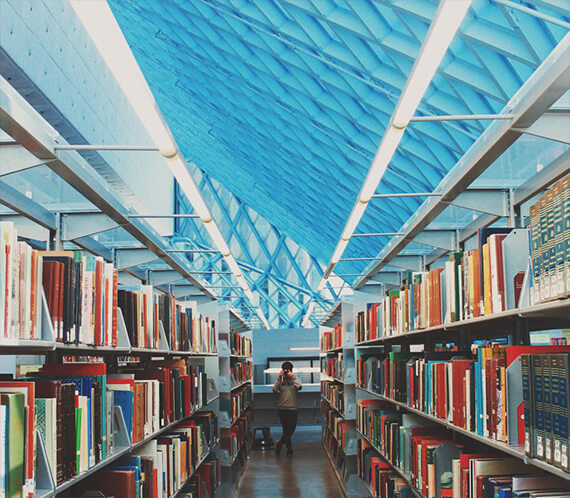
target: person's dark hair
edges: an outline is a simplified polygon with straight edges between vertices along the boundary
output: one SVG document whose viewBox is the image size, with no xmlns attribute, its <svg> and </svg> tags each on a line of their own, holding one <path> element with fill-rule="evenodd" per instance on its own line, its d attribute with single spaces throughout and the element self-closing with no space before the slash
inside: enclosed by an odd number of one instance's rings
<svg viewBox="0 0 570 498">
<path fill-rule="evenodd" d="M 289 361 L 287 361 L 282 364 L 282 369 L 284 370 L 293 371 L 293 364 Z"/>
</svg>

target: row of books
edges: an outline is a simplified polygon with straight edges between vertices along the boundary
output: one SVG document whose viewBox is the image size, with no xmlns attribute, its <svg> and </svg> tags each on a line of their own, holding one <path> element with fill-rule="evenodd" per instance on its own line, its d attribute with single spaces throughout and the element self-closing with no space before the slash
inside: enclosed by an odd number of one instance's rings
<svg viewBox="0 0 570 498">
<path fill-rule="evenodd" d="M 321 372 L 331 377 L 341 380 L 343 380 L 344 370 L 344 358 L 343 353 L 338 353 L 334 356 L 324 356 L 320 358 L 321 368 Z"/>
<path fill-rule="evenodd" d="M 356 340 L 363 343 L 380 337 L 396 335 L 412 331 L 501 312 L 518 306 L 528 264 L 528 256 L 525 250 L 529 241 L 529 229 L 483 228 L 478 231 L 478 244 L 475 250 L 451 253 L 444 267 L 422 272 L 406 271 L 401 288 L 388 291 L 380 303 L 368 303 L 366 309 L 358 313 L 355 322 Z"/>
<path fill-rule="evenodd" d="M 103 259 L 81 251 L 37 251 L 25 242 L 17 240 L 17 231 L 12 222 L 0 222 L 0 328 L 0 338 L 21 339 L 42 339 L 43 301 L 44 293 L 56 339 L 60 342 L 81 342 L 89 344 L 117 345 L 117 272 L 111 263 L 106 263 Z"/>
<path fill-rule="evenodd" d="M 251 360 L 236 360 L 232 359 L 230 369 L 230 375 L 233 382 L 235 386 L 239 385 L 247 381 L 252 379 L 253 373 L 253 364 Z"/>
<path fill-rule="evenodd" d="M 238 456 L 243 449 L 248 449 L 250 445 L 251 439 L 253 419 L 253 410 L 246 410 L 230 428 L 222 428 L 221 445 L 222 449 L 228 450 L 232 462 L 235 461 Z M 245 459 L 247 456 L 247 451 L 244 457 Z"/>
<path fill-rule="evenodd" d="M 210 318 L 202 316 L 200 313 L 195 313 L 191 307 L 185 306 L 176 302 L 175 298 L 169 294 L 160 294 L 154 298 L 158 303 L 158 318 L 163 325 L 167 341 L 171 350 L 182 351 L 205 352 L 212 353 L 217 352 L 217 344 L 216 321 Z"/>
<path fill-rule="evenodd" d="M 570 295 L 570 175 L 560 180 L 541 196 L 535 204 L 530 207 L 530 229 L 533 302 L 537 303 L 556 299 Z"/>
<path fill-rule="evenodd" d="M 332 409 L 330 405 L 325 401 L 321 401 L 321 411 L 323 424 L 339 443 L 340 449 L 345 450 L 350 437 L 354 438 L 354 422 L 346 421 L 337 411 Z"/>
<path fill-rule="evenodd" d="M 118 286 L 118 272 L 111 263 L 106 262 L 101 258 L 82 251 L 37 251 L 25 242 L 17 240 L 17 231 L 12 222 L 0 222 L 0 330 L 0 339 L 42 339 L 43 299 L 44 295 L 57 342 L 108 346 L 116 346 L 118 339 L 118 308 L 122 313 L 132 347 L 159 348 L 160 321 L 171 349 L 200 352 L 216 352 L 215 321 L 192 313 L 192 309 L 183 309 L 171 295 L 156 294 L 152 286 L 143 285 L 129 286 Z"/>
<path fill-rule="evenodd" d="M 344 385 L 339 383 L 328 381 L 321 381 L 321 393 L 326 400 L 334 407 L 342 413 L 344 413 Z"/>
<path fill-rule="evenodd" d="M 568 493 L 568 484 L 564 479 L 542 473 L 535 468 L 524 464 L 520 459 L 506 457 L 502 454 L 474 452 L 454 440 L 450 432 L 439 426 L 431 425 L 420 417 L 410 414 L 398 412 L 389 403 L 376 400 L 358 400 L 357 405 L 357 430 L 366 437 L 373 447 L 391 463 L 409 477 L 408 482 L 424 496 L 447 496 L 461 498 L 485 498 L 489 496 L 514 497 L 530 496 L 531 491 L 546 491 L 548 497 L 563 496 L 563 492 Z"/>
<path fill-rule="evenodd" d="M 160 327 L 163 327 L 170 350 L 212 353 L 217 352 L 217 337 L 215 325 L 215 321 L 194 312 L 192 307 L 185 307 L 176 303 L 172 296 L 155 294 L 151 285 L 132 285 L 130 286 L 119 286 L 118 295 L 118 305 L 122 313 L 131 346 L 136 347 L 155 349 L 159 349 Z"/>
<path fill-rule="evenodd" d="M 104 460 L 112 453 L 115 442 L 113 438 L 116 427 L 116 409 L 120 408 L 129 440 L 134 443 L 147 438 L 164 426 L 189 416 L 206 402 L 207 390 L 207 379 L 202 367 L 189 365 L 183 360 L 164 360 L 152 363 L 149 368 L 125 369 L 118 374 L 107 374 L 106 364 L 97 362 L 41 365 L 26 368 L 25 378 L 0 382 L 1 403 L 0 414 L 0 452 L 6 465 L 0 465 L 3 487 L 12 491 L 8 495 L 23 486 L 33 486 L 34 479 L 35 429 L 39 431 L 42 436 L 54 482 L 60 484 L 85 471 Z"/>
<path fill-rule="evenodd" d="M 199 468 L 192 478 L 189 483 L 184 486 L 177 494 L 177 498 L 214 498 L 217 489 L 221 482 L 221 470 L 220 461 L 217 457 L 210 456 Z"/>
<path fill-rule="evenodd" d="M 368 486 L 371 496 L 379 498 L 408 498 L 414 496 L 408 482 L 395 472 L 393 466 L 382 457 L 379 454 L 378 450 L 372 446 L 369 442 L 364 439 L 359 439 L 357 453 L 357 470 L 359 476 Z"/>
<path fill-rule="evenodd" d="M 334 326 L 332 331 L 323 332 L 321 339 L 321 352 L 329 351 L 333 349 L 337 349 L 342 347 L 342 324 L 338 324 Z"/>
<path fill-rule="evenodd" d="M 247 384 L 238 390 L 231 393 L 230 397 L 231 403 L 231 419 L 232 423 L 236 423 L 242 415 L 252 404 L 253 400 L 253 396 L 251 384 Z"/>
<path fill-rule="evenodd" d="M 342 449 L 338 440 L 325 425 L 323 428 L 323 444 L 332 462 L 333 463 L 340 478 L 346 483 L 350 475 L 354 473 L 356 470 L 355 466 L 352 461 L 352 457 L 346 455 L 346 454 Z"/>
<path fill-rule="evenodd" d="M 569 433 L 568 398 L 570 379 L 570 348 L 566 346 L 511 346 L 494 343 L 474 344 L 471 351 L 444 350 L 420 353 L 393 352 L 361 355 L 357 362 L 357 382 L 360 387 L 382 395 L 479 435 L 510 444 L 525 444 L 527 454 L 545 461 L 568 472 Z"/>
<path fill-rule="evenodd" d="M 201 424 L 193 419 L 180 423 L 172 429 L 133 451 L 131 455 L 122 457 L 104 469 L 87 477 L 71 488 L 67 494 L 71 497 L 92 496 L 111 496 L 125 498 L 170 498 L 177 493 L 181 496 L 203 496 L 195 493 L 193 482 L 205 480 L 210 486 L 219 484 L 219 461 L 212 457 L 204 460 L 210 452 Z"/>
<path fill-rule="evenodd" d="M 0 338 L 27 339 L 41 337 L 42 303 L 43 262 L 41 254 L 26 243 L 17 241 L 17 232 L 12 222 L 0 222 L 0 286 Z"/>
<path fill-rule="evenodd" d="M 230 350 L 232 355 L 248 356 L 252 356 L 252 342 L 251 338 L 245 336 L 240 334 L 233 330 L 230 330 Z"/>
</svg>

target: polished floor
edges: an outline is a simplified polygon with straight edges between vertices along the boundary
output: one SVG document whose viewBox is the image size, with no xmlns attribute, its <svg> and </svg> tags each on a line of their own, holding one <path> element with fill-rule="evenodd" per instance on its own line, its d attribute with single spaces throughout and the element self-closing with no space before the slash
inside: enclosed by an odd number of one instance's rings
<svg viewBox="0 0 570 498">
<path fill-rule="evenodd" d="M 287 457 L 285 447 L 279 457 L 275 455 L 274 451 L 253 451 L 238 489 L 238 498 L 277 498 L 281 497 L 294 498 L 340 498 L 344 496 L 330 463 L 321 444 L 321 428 L 316 426 L 306 427 L 298 427 L 293 437 L 294 457 Z M 272 427 L 270 432 L 275 442 L 281 434 L 280 428 Z"/>
</svg>

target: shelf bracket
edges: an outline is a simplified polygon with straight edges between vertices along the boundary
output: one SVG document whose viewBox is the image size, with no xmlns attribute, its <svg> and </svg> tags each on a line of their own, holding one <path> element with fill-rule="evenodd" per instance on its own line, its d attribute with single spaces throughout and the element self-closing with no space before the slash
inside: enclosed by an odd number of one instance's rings
<svg viewBox="0 0 570 498">
<path fill-rule="evenodd" d="M 119 270 L 128 268 L 150 262 L 158 259 L 158 255 L 147 249 L 142 248 L 138 249 L 115 249 L 115 265 Z"/>
<path fill-rule="evenodd" d="M 408 270 L 417 271 L 422 271 L 424 266 L 423 256 L 418 255 L 397 255 L 389 262 L 394 266 Z M 373 277 L 376 278 L 376 275 Z"/>
<path fill-rule="evenodd" d="M 11 144 L 0 145 L 0 177 L 37 167 L 53 161 L 48 159 L 40 159 L 31 153 L 20 144 Z"/>
<path fill-rule="evenodd" d="M 429 230 L 419 233 L 413 240 L 413 241 L 420 244 L 452 251 L 456 249 L 457 244 L 456 239 L 456 230 Z"/>
<path fill-rule="evenodd" d="M 570 125 L 569 127 L 570 113 L 567 109 L 563 111 L 547 112 L 530 126 L 526 128 L 520 127 L 514 128 L 514 130 L 520 132 L 559 142 L 566 144 L 570 144 Z"/>
<path fill-rule="evenodd" d="M 500 217 L 506 217 L 509 215 L 508 204 L 508 191 L 502 190 L 476 190 L 466 190 L 461 193 L 454 199 L 446 203 L 459 207 L 490 214 Z"/>
<path fill-rule="evenodd" d="M 173 270 L 155 271 L 157 270 L 149 270 L 147 280 L 148 284 L 156 286 L 165 284 L 170 283 L 174 281 L 182 279 L 181 275 L 177 272 Z"/>
<path fill-rule="evenodd" d="M 68 241 L 100 233 L 119 227 L 120 225 L 106 215 L 101 213 L 79 213 L 75 214 L 61 214 L 62 226 L 62 241 Z"/>
</svg>

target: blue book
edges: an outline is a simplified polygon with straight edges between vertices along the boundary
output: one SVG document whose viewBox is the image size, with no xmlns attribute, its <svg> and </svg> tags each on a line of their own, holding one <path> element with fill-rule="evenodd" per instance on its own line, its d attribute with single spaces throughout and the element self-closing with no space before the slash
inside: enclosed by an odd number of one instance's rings
<svg viewBox="0 0 570 498">
<path fill-rule="evenodd" d="M 134 402 L 134 393 L 131 391 L 116 390 L 114 393 L 114 405 L 121 407 L 127 430 L 132 442 L 133 436 L 133 424 Z"/>
<path fill-rule="evenodd" d="M 478 348 L 477 353 L 477 361 L 474 366 L 475 370 L 475 385 L 476 407 L 476 431 L 479 436 L 483 436 L 484 434 L 483 428 L 484 424 L 483 423 L 485 415 L 483 409 L 483 396 L 482 373 L 483 367 L 482 352 L 482 348 Z"/>
<path fill-rule="evenodd" d="M 512 496 L 512 488 L 509 486 L 501 486 L 496 491 L 496 495 L 498 494 L 497 498 L 511 498 Z"/>
</svg>

